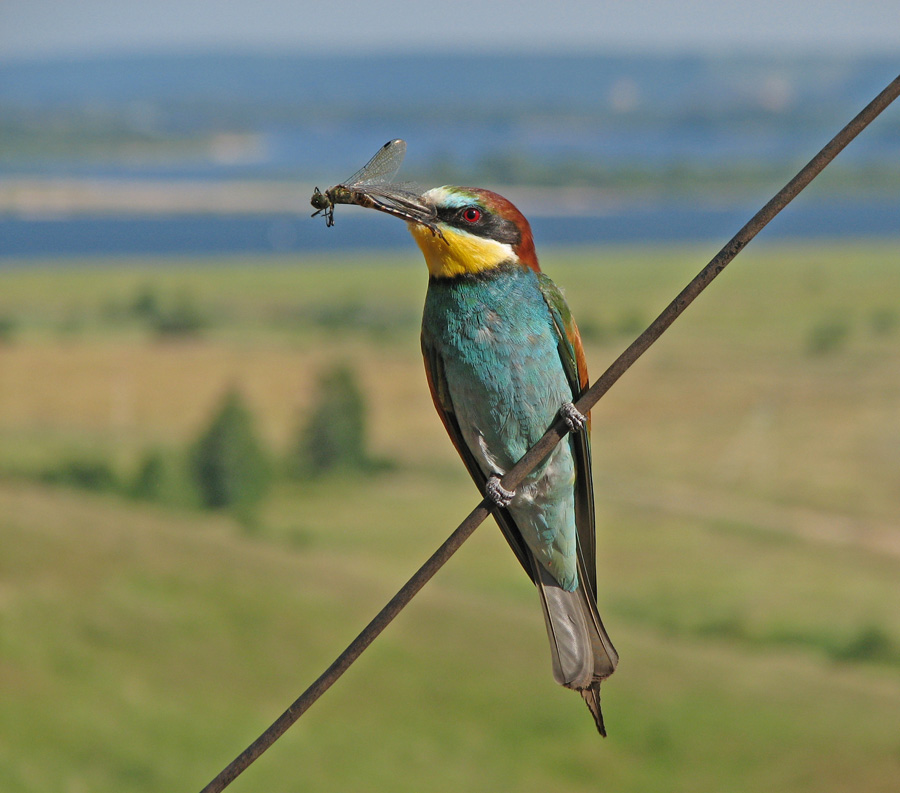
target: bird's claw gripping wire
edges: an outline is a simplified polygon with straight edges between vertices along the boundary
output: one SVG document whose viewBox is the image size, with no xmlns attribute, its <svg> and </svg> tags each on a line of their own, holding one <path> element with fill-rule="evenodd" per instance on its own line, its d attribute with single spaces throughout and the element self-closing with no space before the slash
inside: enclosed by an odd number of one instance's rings
<svg viewBox="0 0 900 793">
<path fill-rule="evenodd" d="M 504 489 L 500 483 L 500 477 L 496 475 L 491 475 L 488 479 L 485 488 L 485 493 L 488 499 L 498 507 L 505 508 L 509 506 L 512 500 L 515 495 L 515 491 Z"/>
<path fill-rule="evenodd" d="M 587 420 L 586 416 L 576 409 L 572 402 L 564 402 L 560 409 L 559 413 L 565 422 L 570 432 L 576 432 L 581 430 L 587 425 Z"/>
<path fill-rule="evenodd" d="M 502 487 L 500 477 L 494 473 L 488 479 L 485 486 L 485 495 L 493 504 L 501 508 L 508 507 L 515 495 L 515 491 L 508 490 Z M 576 409 L 572 402 L 564 402 L 559 411 L 570 433 L 578 432 L 587 425 L 587 417 Z"/>
</svg>

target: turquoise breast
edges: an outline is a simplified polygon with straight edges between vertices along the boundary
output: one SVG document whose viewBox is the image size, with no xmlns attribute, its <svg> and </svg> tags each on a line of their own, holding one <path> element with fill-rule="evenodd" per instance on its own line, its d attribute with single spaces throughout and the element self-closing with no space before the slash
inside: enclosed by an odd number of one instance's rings
<svg viewBox="0 0 900 793">
<path fill-rule="evenodd" d="M 541 437 L 556 417 L 561 404 L 573 398 L 560 358 L 555 328 L 533 270 L 512 265 L 482 275 L 430 280 L 423 318 L 423 343 L 440 353 L 448 391 L 464 440 L 486 475 L 505 473 Z M 519 488 L 509 509 L 531 551 L 566 590 L 577 587 L 574 493 L 575 466 L 569 443 L 563 442 Z"/>
</svg>

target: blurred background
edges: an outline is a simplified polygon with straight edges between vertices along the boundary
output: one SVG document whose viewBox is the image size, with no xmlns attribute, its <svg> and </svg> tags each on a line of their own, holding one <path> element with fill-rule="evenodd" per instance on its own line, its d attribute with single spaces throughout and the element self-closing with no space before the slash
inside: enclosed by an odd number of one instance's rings
<svg viewBox="0 0 900 793">
<path fill-rule="evenodd" d="M 401 222 L 340 206 L 335 229 L 309 217 L 309 194 L 345 179 L 391 137 L 409 142 L 402 179 L 492 187 L 512 199 L 531 220 L 543 268 L 567 291 L 596 377 L 760 206 L 899 72 L 900 33 L 895 2 L 556 3 L 502 2 L 476 7 L 408 3 L 224 2 L 5 1 L 0 6 L 0 550 L 0 786 L 5 792 L 199 790 L 312 682 L 479 500 L 431 407 L 417 342 L 426 271 Z M 622 660 L 603 692 L 609 739 L 600 742 L 580 701 L 553 683 L 536 594 L 492 523 L 484 526 L 324 699 L 232 786 L 232 790 L 806 791 L 894 791 L 900 765 L 900 113 L 890 107 L 754 243 L 593 411 L 600 607 Z"/>
</svg>

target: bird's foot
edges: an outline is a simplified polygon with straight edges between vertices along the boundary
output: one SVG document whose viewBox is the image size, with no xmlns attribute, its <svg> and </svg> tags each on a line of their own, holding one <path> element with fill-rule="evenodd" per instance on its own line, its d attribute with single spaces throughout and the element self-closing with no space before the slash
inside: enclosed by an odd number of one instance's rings
<svg viewBox="0 0 900 793">
<path fill-rule="evenodd" d="M 570 432 L 576 432 L 581 430 L 586 426 L 587 422 L 586 416 L 576 409 L 572 402 L 564 402 L 559 411 Z"/>
<path fill-rule="evenodd" d="M 515 495 L 515 491 L 506 490 L 500 483 L 500 477 L 496 475 L 491 475 L 488 479 L 485 488 L 485 493 L 488 499 L 494 503 L 498 507 L 505 508 L 509 506 L 512 500 Z"/>
</svg>

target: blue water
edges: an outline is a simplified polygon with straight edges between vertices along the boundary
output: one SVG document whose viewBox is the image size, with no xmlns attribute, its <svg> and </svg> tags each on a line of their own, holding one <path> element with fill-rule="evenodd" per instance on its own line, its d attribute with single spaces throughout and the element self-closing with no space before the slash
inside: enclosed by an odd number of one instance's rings
<svg viewBox="0 0 900 793">
<path fill-rule="evenodd" d="M 137 217 L 78 217 L 59 219 L 0 217 L 0 259 L 144 255 L 179 256 L 402 249 L 411 245 L 405 226 L 392 218 L 356 212 L 337 216 L 337 226 L 327 229 L 321 219 L 296 214 L 248 215 L 192 215 Z M 719 241 L 724 245 L 759 207 L 732 207 L 724 209 L 693 208 L 685 204 L 678 206 L 637 207 L 598 217 L 535 217 L 531 220 L 538 249 L 548 245 L 584 245 L 608 243 Z M 900 202 L 832 203 L 799 201 L 782 212 L 761 234 L 766 239 L 866 237 L 900 237 Z"/>
<path fill-rule="evenodd" d="M 768 52 L 707 54 L 494 53 L 314 54 L 213 52 L 0 61 L 0 104 L 6 145 L 0 145 L 0 173 L 71 175 L 260 177 L 334 183 L 352 172 L 384 141 L 399 136 L 411 143 L 403 174 L 415 179 L 443 162 L 445 173 L 480 172 L 479 163 L 506 157 L 552 167 L 572 160 L 610 168 L 716 168 L 740 163 L 790 166 L 813 154 L 897 74 L 896 54 L 861 56 L 834 52 L 777 54 Z M 886 114 L 840 156 L 844 165 L 896 164 L 900 146 L 896 116 Z M 217 132 L 244 132 L 259 136 L 261 146 L 248 161 L 217 157 L 202 143 Z M 126 156 L 129 140 L 140 146 L 154 141 L 155 156 Z M 107 151 L 97 151 L 97 133 L 111 141 Z"/>
<path fill-rule="evenodd" d="M 622 174 L 715 173 L 726 166 L 791 173 L 896 75 L 896 58 L 761 53 L 741 55 L 470 55 L 429 53 L 427 69 L 420 54 L 357 57 L 341 52 L 331 56 L 222 53 L 0 61 L 0 178 L 64 177 L 169 180 L 295 180 L 297 184 L 333 184 L 360 165 L 384 141 L 401 135 L 410 145 L 402 176 L 423 183 L 540 178 L 542 173 L 583 163 L 611 177 Z M 410 248 L 408 233 L 395 219 L 341 208 L 334 230 L 306 214 L 35 218 L 0 215 L 0 260 L 135 255 L 192 256 Z M 670 199 L 666 205 L 632 206 L 597 217 L 540 217 L 526 207 L 539 246 L 701 240 L 726 242 L 758 208 L 754 197 L 744 206 L 712 209 Z M 900 235 L 900 200 L 859 202 L 811 200 L 802 196 L 762 233 L 767 238 Z M 895 114 L 885 113 L 840 156 L 839 165 L 861 185 L 874 167 L 894 173 L 900 158 L 900 125 Z M 210 144 L 220 133 L 249 135 L 250 146 L 232 159 Z"/>
</svg>

